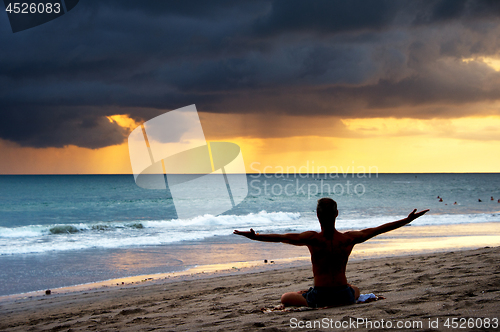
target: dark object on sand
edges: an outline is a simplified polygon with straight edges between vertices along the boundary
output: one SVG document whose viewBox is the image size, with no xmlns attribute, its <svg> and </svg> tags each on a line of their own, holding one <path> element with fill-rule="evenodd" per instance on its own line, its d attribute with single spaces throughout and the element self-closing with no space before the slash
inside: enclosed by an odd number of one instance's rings
<svg viewBox="0 0 500 332">
<path fill-rule="evenodd" d="M 266 259 L 265 258 L 264 263 L 268 263 L 268 260 Z"/>
<path fill-rule="evenodd" d="M 45 291 L 45 295 L 50 295 L 51 294 L 51 290 L 49 289 Z"/>
</svg>

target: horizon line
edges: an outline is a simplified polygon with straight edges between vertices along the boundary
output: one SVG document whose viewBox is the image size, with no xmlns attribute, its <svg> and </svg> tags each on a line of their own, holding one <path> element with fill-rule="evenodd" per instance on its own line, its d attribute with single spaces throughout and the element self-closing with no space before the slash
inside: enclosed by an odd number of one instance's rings
<svg viewBox="0 0 500 332">
<path fill-rule="evenodd" d="M 381 174 L 500 174 L 500 172 L 489 172 L 471 171 L 469 172 L 387 172 L 365 173 L 348 172 L 344 173 L 340 172 L 341 173 L 316 172 L 312 173 L 283 173 L 279 172 L 273 173 L 267 173 L 263 172 L 255 173 L 225 173 L 228 175 L 277 175 L 275 174 L 284 175 L 322 175 L 335 174 L 339 176 L 360 175 L 360 176 L 364 175 L 367 176 Z M 0 176 L 33 175 L 129 175 L 133 176 L 133 173 L 15 173 L 13 174 L 0 174 Z M 205 173 L 170 173 L 166 175 L 217 175 L 219 174 Z M 156 174 L 144 174 L 147 175 L 165 175 L 165 173 L 158 173 Z"/>
</svg>

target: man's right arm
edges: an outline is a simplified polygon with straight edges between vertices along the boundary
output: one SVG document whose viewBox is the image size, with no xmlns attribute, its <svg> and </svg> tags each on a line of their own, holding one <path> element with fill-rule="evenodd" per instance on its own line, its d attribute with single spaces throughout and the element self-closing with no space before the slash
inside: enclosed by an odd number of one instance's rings
<svg viewBox="0 0 500 332">
<path fill-rule="evenodd" d="M 317 232 L 310 231 L 301 233 L 274 234 L 261 234 L 257 233 L 251 228 L 249 232 L 245 231 L 241 231 L 235 230 L 233 234 L 244 236 L 252 240 L 267 242 L 278 242 L 290 244 L 300 246 L 311 244 L 314 238 L 314 234 Z"/>
<path fill-rule="evenodd" d="M 400 220 L 389 223 L 384 224 L 380 226 L 372 228 L 368 228 L 360 231 L 353 231 L 348 233 L 353 237 L 354 244 L 362 243 L 376 236 L 393 230 L 401 227 L 408 224 L 412 221 L 418 218 L 430 210 L 424 210 L 417 213 L 415 208 L 408 216 L 408 217 Z"/>
</svg>

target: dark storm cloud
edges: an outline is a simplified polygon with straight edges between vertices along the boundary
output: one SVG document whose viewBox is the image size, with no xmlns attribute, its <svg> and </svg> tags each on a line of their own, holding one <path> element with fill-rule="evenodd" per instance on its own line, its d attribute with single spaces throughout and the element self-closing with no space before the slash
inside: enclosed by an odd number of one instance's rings
<svg viewBox="0 0 500 332">
<path fill-rule="evenodd" d="M 499 1 L 294 1 L 92 1 L 83 1 L 69 13 L 47 24 L 15 34 L 11 33 L 6 18 L 0 22 L 0 115 L 0 137 L 27 146 L 40 147 L 74 145 L 95 148 L 122 143 L 128 132 L 104 117 L 123 112 L 138 120 L 146 120 L 167 110 L 193 104 L 201 111 L 235 113 L 275 112 L 282 114 L 328 114 L 357 117 L 372 116 L 448 117 L 456 115 L 443 110 L 418 115 L 410 108 L 406 111 L 395 108 L 404 106 L 470 103 L 500 99 L 499 74 L 487 66 L 476 63 L 465 63 L 460 59 L 484 55 L 497 55 L 500 49 Z"/>
<path fill-rule="evenodd" d="M 2 112 L 2 120 L 0 124 L 0 130 L 3 139 L 19 143 L 24 146 L 39 147 L 62 147 L 66 145 L 72 145 L 95 148 L 122 143 L 125 135 L 127 134 L 126 130 L 102 117 L 102 111 L 92 112 L 87 107 L 83 110 L 79 107 L 69 109 L 65 107 L 32 105 L 23 105 L 20 109 L 18 105 L 14 109 L 8 108 Z"/>
</svg>

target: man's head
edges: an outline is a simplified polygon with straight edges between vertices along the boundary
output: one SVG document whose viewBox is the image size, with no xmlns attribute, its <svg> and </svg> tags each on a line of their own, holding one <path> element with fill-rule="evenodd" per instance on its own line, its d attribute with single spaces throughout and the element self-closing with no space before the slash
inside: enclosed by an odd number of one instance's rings
<svg viewBox="0 0 500 332">
<path fill-rule="evenodd" d="M 338 215 L 337 204 L 333 199 L 329 198 L 322 198 L 318 200 L 317 207 L 317 216 L 322 227 L 323 228 L 330 228 L 335 225 L 335 220 Z"/>
</svg>

